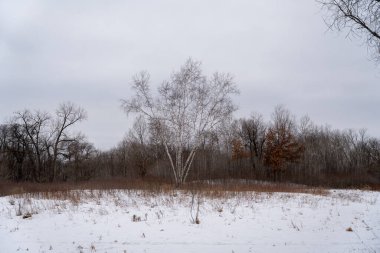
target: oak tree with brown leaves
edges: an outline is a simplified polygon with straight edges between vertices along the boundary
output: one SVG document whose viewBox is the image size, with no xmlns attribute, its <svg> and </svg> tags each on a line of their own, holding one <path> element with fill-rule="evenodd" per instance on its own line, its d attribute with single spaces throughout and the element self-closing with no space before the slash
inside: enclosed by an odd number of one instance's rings
<svg viewBox="0 0 380 253">
<path fill-rule="evenodd" d="M 303 147 L 301 143 L 297 141 L 295 133 L 295 124 L 289 111 L 285 109 L 281 106 L 277 106 L 272 116 L 273 120 L 272 125 L 270 126 L 266 135 L 266 146 L 265 151 L 264 162 L 268 169 L 269 174 L 272 174 L 275 180 L 280 179 L 282 171 L 284 172 L 288 163 L 294 162 L 298 161 L 303 151 Z"/>
</svg>

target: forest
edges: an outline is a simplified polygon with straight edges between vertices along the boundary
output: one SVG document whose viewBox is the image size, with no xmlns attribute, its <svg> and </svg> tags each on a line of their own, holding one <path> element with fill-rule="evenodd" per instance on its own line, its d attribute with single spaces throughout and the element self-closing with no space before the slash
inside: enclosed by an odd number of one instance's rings
<svg viewBox="0 0 380 253">
<path fill-rule="evenodd" d="M 276 106 L 269 122 L 259 113 L 252 113 L 250 117 L 238 119 L 228 118 L 215 129 L 202 133 L 199 146 L 191 164 L 187 181 L 240 179 L 247 180 L 260 180 L 298 183 L 315 186 L 352 187 L 378 184 L 380 180 L 380 140 L 369 136 L 365 130 L 339 130 L 316 124 L 307 116 L 297 120 L 291 112 L 283 106 Z M 151 122 L 142 116 L 137 117 L 132 127 L 123 139 L 111 150 L 101 151 L 88 141 L 84 134 L 72 134 L 71 127 L 86 119 L 86 110 L 71 103 L 62 103 L 53 115 L 46 112 L 26 110 L 15 112 L 13 118 L 0 126 L 0 178 L 17 182 L 29 181 L 34 182 L 78 181 L 115 178 L 156 180 L 176 183 L 164 144 Z M 189 157 L 191 150 L 191 146 L 184 146 L 182 157 Z M 175 146 L 171 145 L 167 150 L 171 154 L 175 154 Z"/>
</svg>

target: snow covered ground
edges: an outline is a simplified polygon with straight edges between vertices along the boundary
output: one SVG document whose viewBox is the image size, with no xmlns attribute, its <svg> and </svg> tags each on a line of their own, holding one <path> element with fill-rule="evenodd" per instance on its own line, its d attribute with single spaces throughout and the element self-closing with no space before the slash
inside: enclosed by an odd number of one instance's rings
<svg viewBox="0 0 380 253">
<path fill-rule="evenodd" d="M 198 252 L 365 252 L 380 252 L 380 192 L 331 190 L 327 196 L 295 193 L 258 193 L 252 192 L 226 198 L 196 197 L 192 206 L 192 195 L 179 192 L 156 194 L 136 191 L 114 191 L 75 191 L 70 199 L 63 200 L 52 195 L 51 197 L 31 195 L 0 197 L 0 253 L 25 252 Z M 199 201 L 199 224 L 194 223 Z M 29 212 L 31 217 L 23 219 Z"/>
</svg>

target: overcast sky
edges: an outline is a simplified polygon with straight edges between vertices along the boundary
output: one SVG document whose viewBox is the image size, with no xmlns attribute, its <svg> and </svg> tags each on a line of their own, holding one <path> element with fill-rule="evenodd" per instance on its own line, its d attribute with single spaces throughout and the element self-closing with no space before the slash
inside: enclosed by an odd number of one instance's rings
<svg viewBox="0 0 380 253">
<path fill-rule="evenodd" d="M 283 104 L 298 117 L 307 114 L 316 123 L 330 125 L 334 128 L 367 128 L 371 136 L 380 137 L 380 67 L 370 60 L 366 46 L 359 39 L 347 39 L 344 33 L 327 31 L 319 5 L 314 0 L 226 1 L 215 0 L 209 1 L 168 1 L 91 1 L 34 1 L 0 0 L 0 122 L 5 122 L 15 111 L 25 109 L 39 109 L 53 112 L 60 102 L 71 101 L 87 110 L 89 120 L 77 126 L 98 148 L 106 149 L 114 146 L 122 139 L 134 118 L 127 118 L 120 108 L 120 99 L 131 96 L 130 84 L 132 75 L 141 70 L 147 70 L 151 73 L 153 85 L 157 85 L 181 65 L 189 57 L 202 61 L 205 74 L 219 71 L 232 73 L 241 92 L 236 101 L 239 107 L 236 117 L 247 117 L 252 111 L 261 112 L 268 120 L 275 105 Z"/>
</svg>

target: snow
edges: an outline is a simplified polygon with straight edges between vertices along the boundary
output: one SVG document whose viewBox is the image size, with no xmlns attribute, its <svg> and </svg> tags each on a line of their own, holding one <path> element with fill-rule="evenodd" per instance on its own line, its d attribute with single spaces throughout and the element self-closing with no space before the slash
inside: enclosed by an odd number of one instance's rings
<svg viewBox="0 0 380 253">
<path fill-rule="evenodd" d="M 0 253 L 25 252 L 207 252 L 357 252 L 380 252 L 380 192 L 352 190 L 332 190 L 326 195 L 316 195 L 301 193 L 263 193 L 251 192 L 233 195 L 223 198 L 208 196 L 195 196 L 193 208 L 191 208 L 192 194 L 183 192 L 153 193 L 138 191 L 113 190 L 111 191 L 72 191 L 73 197 L 65 199 L 53 195 L 49 197 L 36 194 L 0 197 Z M 199 224 L 194 223 L 199 199 Z M 27 213 L 33 214 L 30 218 L 22 218 Z M 346 230 L 352 227 L 352 232 Z"/>
</svg>

